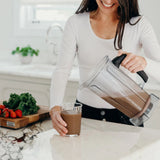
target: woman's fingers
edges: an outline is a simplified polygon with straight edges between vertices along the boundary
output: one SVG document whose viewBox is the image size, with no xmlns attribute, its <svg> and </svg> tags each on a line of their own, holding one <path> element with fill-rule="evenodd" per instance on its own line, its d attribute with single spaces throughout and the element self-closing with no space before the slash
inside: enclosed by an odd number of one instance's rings
<svg viewBox="0 0 160 160">
<path fill-rule="evenodd" d="M 134 73 L 139 72 L 137 71 L 142 71 L 143 69 L 143 67 L 142 66 L 138 66 L 134 68 L 134 70 L 133 68 L 131 72 Z"/>
<path fill-rule="evenodd" d="M 135 64 L 133 65 L 129 68 L 127 69 L 132 73 L 136 73 L 133 71 L 137 70 L 137 68 L 141 69 L 142 70 L 139 64 Z M 139 70 L 138 69 L 138 71 L 139 71 Z"/>
<path fill-rule="evenodd" d="M 56 114 L 57 121 L 62 125 L 66 127 L 68 125 L 66 123 L 62 118 L 60 114 Z"/>
<path fill-rule="evenodd" d="M 133 59 L 129 60 L 131 61 L 127 61 L 129 62 L 125 64 L 124 67 L 129 70 L 132 66 L 136 64 L 135 60 Z"/>
<path fill-rule="evenodd" d="M 55 119 L 53 121 L 52 119 L 53 128 L 57 130 L 57 131 L 60 135 L 64 135 L 68 132 L 66 128 L 64 126 L 60 125 L 58 121 Z"/>
<path fill-rule="evenodd" d="M 137 66 L 141 65 L 141 61 L 138 61 L 140 60 L 136 57 L 132 57 L 132 59 L 125 64 L 124 67 L 129 70 L 132 70 L 132 66 L 134 68 L 136 66 Z"/>
<path fill-rule="evenodd" d="M 124 51 L 120 49 L 119 51 L 118 49 L 118 56 L 122 55 L 123 53 L 124 55 Z"/>
<path fill-rule="evenodd" d="M 138 56 L 132 53 L 128 53 L 124 52 L 121 50 L 119 50 L 118 53 L 118 55 L 125 54 L 127 55 L 125 59 L 122 61 L 121 66 L 122 66 L 129 70 L 130 72 L 135 73 L 139 71 L 144 70 L 147 64 L 147 63 L 144 57 L 140 56 Z"/>
<path fill-rule="evenodd" d="M 67 124 L 66 123 L 62 118 L 61 115 L 61 111 L 59 110 L 53 110 L 55 109 L 51 110 L 50 114 L 51 116 L 53 127 L 55 129 L 56 129 L 58 133 L 62 136 L 67 135 L 65 134 L 69 131 L 66 129 Z"/>
<path fill-rule="evenodd" d="M 54 127 L 58 133 L 62 136 L 65 136 L 66 135 L 61 129 L 56 126 L 57 127 Z"/>
<path fill-rule="evenodd" d="M 118 56 L 123 55 L 121 54 L 126 54 L 127 55 L 123 61 L 122 61 L 121 65 L 125 67 L 125 66 L 129 61 L 130 63 L 130 61 L 135 55 L 131 53 L 124 52 L 123 50 L 119 50 L 118 52 Z"/>
<path fill-rule="evenodd" d="M 65 126 L 61 124 L 57 118 L 56 117 L 55 122 L 56 126 L 62 131 L 65 133 L 69 132 L 68 131 Z M 58 118 L 58 115 L 57 116 Z M 65 122 L 64 121 L 64 123 L 65 123 Z"/>
<path fill-rule="evenodd" d="M 139 56 L 136 56 L 132 58 L 124 67 L 126 68 L 133 73 L 143 70 L 144 70 L 147 64 L 146 61 L 143 57 Z"/>
<path fill-rule="evenodd" d="M 64 127 L 62 126 L 57 123 L 54 128 L 61 134 L 66 135 L 66 133 L 69 131 Z"/>
<path fill-rule="evenodd" d="M 122 61 L 121 65 L 125 67 L 129 62 L 130 64 L 130 62 L 134 57 L 136 55 L 131 54 L 133 53 L 128 53 L 124 60 Z"/>
</svg>

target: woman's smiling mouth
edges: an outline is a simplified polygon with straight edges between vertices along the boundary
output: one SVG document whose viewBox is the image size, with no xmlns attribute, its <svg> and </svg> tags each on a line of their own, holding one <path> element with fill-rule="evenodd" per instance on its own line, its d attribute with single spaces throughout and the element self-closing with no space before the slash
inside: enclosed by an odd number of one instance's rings
<svg viewBox="0 0 160 160">
<path fill-rule="evenodd" d="M 108 8 L 111 8 L 114 4 L 115 3 L 109 4 L 107 4 L 101 0 L 101 1 L 103 5 L 104 6 Z"/>
</svg>

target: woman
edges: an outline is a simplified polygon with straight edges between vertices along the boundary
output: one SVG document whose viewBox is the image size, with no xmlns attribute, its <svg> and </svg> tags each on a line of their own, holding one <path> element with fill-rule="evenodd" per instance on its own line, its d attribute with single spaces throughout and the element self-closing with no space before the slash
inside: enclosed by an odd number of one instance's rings
<svg viewBox="0 0 160 160">
<path fill-rule="evenodd" d="M 75 15 L 71 16 L 67 22 L 65 27 L 62 48 L 54 75 L 52 78 L 51 91 L 51 109 L 50 114 L 52 119 L 53 127 L 63 136 L 67 133 L 66 124 L 62 119 L 60 115 L 61 106 L 63 99 L 68 77 L 76 54 L 78 59 L 80 74 L 80 85 L 87 80 L 92 70 L 103 57 L 107 55 L 112 59 L 113 58 L 124 53 L 128 56 L 123 60 L 122 65 L 129 72 L 134 73 L 141 70 L 145 70 L 147 74 L 160 80 L 160 75 L 155 74 L 151 71 L 159 66 L 160 58 L 160 54 L 159 52 L 160 48 L 151 25 L 144 17 L 139 15 L 138 4 L 137 0 L 83 0 Z M 83 104 L 82 113 L 83 117 L 96 119 L 100 120 L 104 119 L 108 121 L 132 125 L 131 124 L 126 116 L 109 104 L 87 89 L 78 90 L 77 97 L 77 101 Z M 142 48 L 144 51 L 145 57 L 142 56 Z"/>
</svg>

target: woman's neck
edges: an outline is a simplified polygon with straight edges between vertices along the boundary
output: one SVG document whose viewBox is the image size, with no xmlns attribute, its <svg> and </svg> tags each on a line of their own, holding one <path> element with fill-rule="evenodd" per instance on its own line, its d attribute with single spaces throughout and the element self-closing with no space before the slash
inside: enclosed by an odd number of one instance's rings
<svg viewBox="0 0 160 160">
<path fill-rule="evenodd" d="M 111 23 L 116 22 L 118 21 L 118 17 L 117 13 L 115 13 L 105 14 L 97 9 L 96 11 L 91 12 L 90 17 L 93 19 L 100 21 L 104 23 L 110 23 L 113 22 Z"/>
<path fill-rule="evenodd" d="M 104 39 L 113 39 L 115 37 L 116 33 L 117 27 L 119 20 L 117 17 L 117 15 L 113 14 L 106 14 L 96 11 L 90 13 L 90 22 L 92 29 L 97 36 Z"/>
</svg>

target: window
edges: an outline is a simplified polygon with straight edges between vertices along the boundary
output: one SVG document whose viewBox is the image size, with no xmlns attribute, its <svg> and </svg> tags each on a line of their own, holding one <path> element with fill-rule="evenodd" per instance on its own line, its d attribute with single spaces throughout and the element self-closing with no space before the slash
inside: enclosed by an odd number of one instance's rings
<svg viewBox="0 0 160 160">
<path fill-rule="evenodd" d="M 80 4 L 81 0 L 15 0 L 14 3 L 14 10 L 15 16 L 13 17 L 16 17 L 14 21 L 15 25 L 15 34 L 18 35 L 40 36 L 44 35 L 45 32 L 48 27 L 53 23 L 59 23 L 63 28 L 66 21 L 71 15 L 75 13 L 76 10 Z"/>
</svg>

